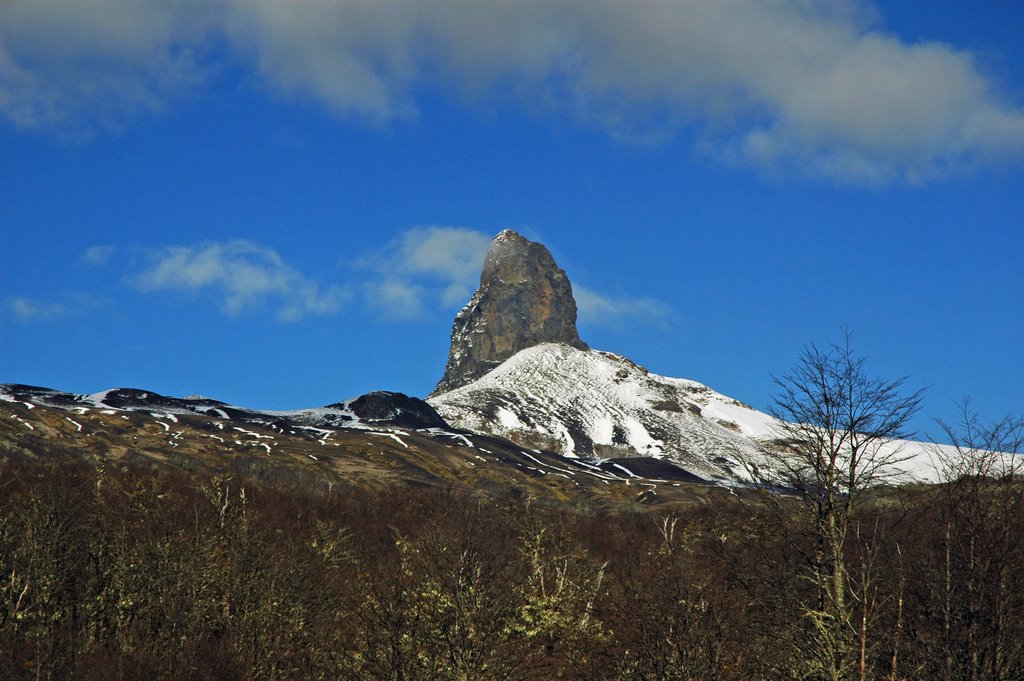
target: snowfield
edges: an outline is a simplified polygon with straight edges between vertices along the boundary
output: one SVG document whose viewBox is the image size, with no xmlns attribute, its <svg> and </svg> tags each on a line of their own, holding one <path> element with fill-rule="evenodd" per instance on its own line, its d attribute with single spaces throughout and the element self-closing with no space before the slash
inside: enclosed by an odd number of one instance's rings
<svg viewBox="0 0 1024 681">
<path fill-rule="evenodd" d="M 563 344 L 542 344 L 523 350 L 473 383 L 427 400 L 453 426 L 509 439 L 525 446 L 541 446 L 571 457 L 591 459 L 628 456 L 650 456 L 667 459 L 702 477 L 721 482 L 769 481 L 778 478 L 772 458 L 764 453 L 763 445 L 775 435 L 775 419 L 695 381 L 656 375 L 620 356 L 595 350 L 579 350 Z M 940 478 L 936 450 L 953 451 L 924 442 L 886 442 L 884 453 L 898 452 L 897 458 L 907 459 L 894 467 L 895 481 L 935 481 Z"/>
<path fill-rule="evenodd" d="M 427 400 L 453 426 L 504 437 L 525 445 L 547 447 L 566 456 L 586 458 L 639 455 L 670 459 L 703 478 L 719 480 L 751 480 L 745 461 L 762 462 L 753 438 L 765 432 L 765 416 L 695 382 L 656 376 L 624 358 L 609 353 L 581 350 L 562 344 L 542 344 L 523 350 L 473 383 Z"/>
</svg>

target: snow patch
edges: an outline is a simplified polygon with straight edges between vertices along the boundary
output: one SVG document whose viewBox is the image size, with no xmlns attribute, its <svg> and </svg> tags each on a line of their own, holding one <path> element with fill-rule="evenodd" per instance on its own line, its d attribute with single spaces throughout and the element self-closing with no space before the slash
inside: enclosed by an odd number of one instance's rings
<svg viewBox="0 0 1024 681">
<path fill-rule="evenodd" d="M 14 416 L 13 418 L 24 425 L 30 430 L 34 430 L 34 426 L 32 424 L 17 416 Z"/>
<path fill-rule="evenodd" d="M 515 430 L 525 428 L 525 426 L 519 418 L 510 410 L 504 407 L 499 407 L 496 412 L 496 415 L 500 424 L 507 430 Z"/>
<path fill-rule="evenodd" d="M 249 431 L 239 427 L 233 427 L 234 431 L 235 430 L 259 439 L 272 439 L 272 436 L 266 435 L 262 435 L 253 431 Z"/>
<path fill-rule="evenodd" d="M 388 432 L 374 432 L 373 434 L 381 435 L 395 440 L 404 447 L 408 449 L 409 445 L 407 444 L 399 437 L 396 434 Z"/>
<path fill-rule="evenodd" d="M 590 431 L 593 442 L 597 444 L 610 445 L 613 439 L 615 422 L 611 416 L 606 415 L 596 418 Z"/>
<path fill-rule="evenodd" d="M 628 477 L 633 478 L 638 478 L 641 477 L 635 474 L 627 468 L 617 463 L 612 462 L 611 465 L 616 468 L 624 472 Z"/>
</svg>

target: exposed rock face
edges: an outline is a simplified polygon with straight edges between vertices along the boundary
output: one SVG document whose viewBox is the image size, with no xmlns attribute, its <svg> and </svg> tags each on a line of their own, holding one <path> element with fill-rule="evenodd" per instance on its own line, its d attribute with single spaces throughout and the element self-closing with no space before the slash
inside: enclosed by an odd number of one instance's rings
<svg viewBox="0 0 1024 681">
<path fill-rule="evenodd" d="M 433 428 L 448 429 L 448 425 L 432 406 L 423 400 L 400 393 L 381 391 L 375 391 L 363 395 L 347 403 L 347 408 L 362 421 L 378 424 L 385 424 L 399 427 L 419 429 Z"/>
<path fill-rule="evenodd" d="M 452 328 L 450 353 L 445 373 L 432 394 L 437 395 L 467 384 L 482 376 L 521 350 L 543 343 L 563 343 L 579 349 L 587 349 L 587 345 L 580 340 L 576 326 L 577 309 L 568 278 L 542 244 L 531 242 L 512 230 L 503 230 L 492 242 L 486 255 L 479 288 L 468 303 L 457 315 Z"/>
</svg>

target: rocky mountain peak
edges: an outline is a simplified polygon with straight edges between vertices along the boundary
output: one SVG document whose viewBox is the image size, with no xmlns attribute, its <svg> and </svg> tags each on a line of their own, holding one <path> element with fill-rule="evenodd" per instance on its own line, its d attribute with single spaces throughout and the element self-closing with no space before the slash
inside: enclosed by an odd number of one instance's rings
<svg viewBox="0 0 1024 681">
<path fill-rule="evenodd" d="M 540 243 L 532 242 L 512 230 L 506 229 L 493 238 L 485 257 L 479 287 L 469 302 L 456 316 L 451 333 L 451 347 L 445 373 L 432 394 L 443 393 L 476 380 L 521 350 L 543 343 L 564 343 L 579 349 L 587 349 L 587 345 L 580 340 L 576 326 L 577 308 L 567 276 L 557 265 L 547 248 Z"/>
</svg>

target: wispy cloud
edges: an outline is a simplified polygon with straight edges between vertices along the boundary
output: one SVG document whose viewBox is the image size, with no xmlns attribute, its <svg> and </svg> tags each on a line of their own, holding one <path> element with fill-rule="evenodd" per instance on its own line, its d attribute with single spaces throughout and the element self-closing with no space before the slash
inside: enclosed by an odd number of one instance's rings
<svg viewBox="0 0 1024 681">
<path fill-rule="evenodd" d="M 223 243 L 206 243 L 195 246 L 171 246 L 155 252 L 153 264 L 134 278 L 135 285 L 144 292 L 171 290 L 196 292 L 207 291 L 219 299 L 223 310 L 230 314 L 237 314 L 247 309 L 261 307 L 271 307 L 281 321 L 297 321 L 309 315 L 326 315 L 339 312 L 350 295 L 346 288 L 336 285 L 322 287 L 286 263 L 275 250 L 244 240 L 234 240 Z"/>
<path fill-rule="evenodd" d="M 673 309 L 665 303 L 649 297 L 636 297 L 624 295 L 606 296 L 585 287 L 574 285 L 573 290 L 578 309 L 579 323 L 614 328 L 628 324 L 663 325 L 669 322 L 674 315 Z"/>
<path fill-rule="evenodd" d="M 17 320 L 25 322 L 34 321 L 50 321 L 70 314 L 70 309 L 67 305 L 58 302 L 34 300 L 22 297 L 16 297 L 8 300 L 8 307 Z"/>
<path fill-rule="evenodd" d="M 88 248 L 82 253 L 80 258 L 83 263 L 93 266 L 99 266 L 106 265 L 112 258 L 116 252 L 116 247 L 112 245 L 106 244 L 104 245 L 96 245 Z"/>
<path fill-rule="evenodd" d="M 317 99 L 339 114 L 384 124 L 416 115 L 415 91 L 456 82 L 470 98 L 516 96 L 524 106 L 567 110 L 586 124 L 602 126 L 614 135 L 662 139 L 682 127 L 697 131 L 698 147 L 725 161 L 856 182 L 920 181 L 997 159 L 1024 156 L 1024 107 L 986 74 L 978 56 L 938 42 L 906 43 L 875 23 L 870 4 L 854 0 L 831 2 L 741 0 L 622 3 L 616 0 L 389 1 L 363 4 L 344 0 L 199 0 L 183 4 L 152 0 L 10 0 L 0 15 L 0 111 L 20 127 L 53 127 L 77 116 L 117 126 L 127 111 L 154 110 L 218 66 L 212 54 L 248 64 L 279 92 Z M 226 51 L 205 49 L 209 43 L 224 44 Z"/>
<path fill-rule="evenodd" d="M 432 310 L 444 309 L 450 311 L 466 303 L 478 285 L 485 254 L 493 236 L 484 232 L 464 228 L 431 226 L 414 228 L 402 234 L 380 251 L 366 256 L 357 262 L 357 268 L 372 273 L 371 279 L 362 286 L 366 303 L 381 317 L 394 320 L 404 320 L 422 317 Z M 581 323 L 609 327 L 631 324 L 665 324 L 673 315 L 672 309 L 666 304 L 651 298 L 622 295 L 605 295 L 575 284 L 573 288 Z"/>
<path fill-rule="evenodd" d="M 383 317 L 394 319 L 409 319 L 422 316 L 429 307 L 451 308 L 465 303 L 477 285 L 484 257 L 492 236 L 483 232 L 464 228 L 440 226 L 425 226 L 408 230 L 379 251 L 363 257 L 356 264 L 357 268 L 371 273 L 371 280 L 364 285 L 367 303 Z"/>
<path fill-rule="evenodd" d="M 150 264 L 122 279 L 133 288 L 144 293 L 175 291 L 201 295 L 217 304 L 228 315 L 270 310 L 280 321 L 298 321 L 307 317 L 338 314 L 357 292 L 368 309 L 381 318 L 392 321 L 406 321 L 453 312 L 468 301 L 478 285 L 484 257 L 493 236 L 480 230 L 439 226 L 409 228 L 383 247 L 354 261 L 348 282 L 323 284 L 314 280 L 286 261 L 275 249 L 245 239 L 170 246 L 145 251 Z M 672 308 L 653 298 L 603 294 L 587 287 L 572 285 L 581 323 L 611 327 L 627 324 L 664 324 L 673 317 Z M 57 320 L 106 303 L 103 298 L 83 292 L 61 294 L 49 300 L 19 296 L 4 300 L 8 313 L 21 322 Z M 87 248 L 80 257 L 82 263 L 106 265 L 118 250 L 116 246 L 104 245 Z"/>
<path fill-rule="evenodd" d="M 47 300 L 18 296 L 7 299 L 6 306 L 15 319 L 21 322 L 48 322 L 70 317 L 101 306 L 107 302 L 103 297 L 85 292 L 65 292 Z"/>
<path fill-rule="evenodd" d="M 417 319 L 423 317 L 427 311 L 424 301 L 426 292 L 424 287 L 405 280 L 393 279 L 384 279 L 364 284 L 362 288 L 366 304 L 380 317 L 392 321 L 400 321 Z"/>
</svg>

